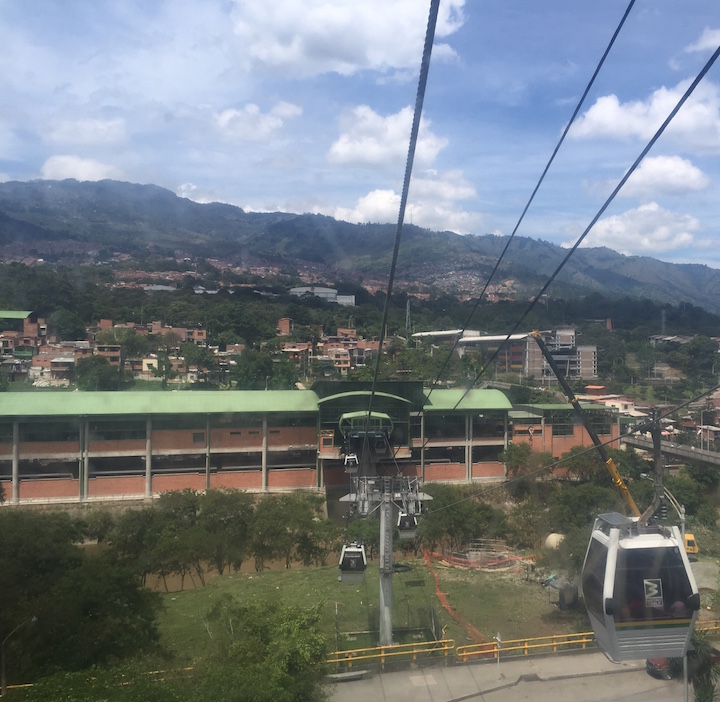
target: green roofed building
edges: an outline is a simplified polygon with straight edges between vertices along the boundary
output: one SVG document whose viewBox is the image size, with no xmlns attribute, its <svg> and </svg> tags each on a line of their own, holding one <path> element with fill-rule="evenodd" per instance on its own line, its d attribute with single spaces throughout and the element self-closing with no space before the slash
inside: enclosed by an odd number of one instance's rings
<svg viewBox="0 0 720 702">
<path fill-rule="evenodd" d="M 426 390 L 417 382 L 380 383 L 373 396 L 372 415 L 368 420 L 371 387 L 366 383 L 319 383 L 310 390 L 276 391 L 219 391 L 0 393 L 0 480 L 7 504 L 130 499 L 150 499 L 161 492 L 177 489 L 235 488 L 258 491 L 341 489 L 351 483 L 345 460 L 356 442 L 372 436 L 373 463 L 379 475 L 417 476 L 423 481 L 503 481 L 507 472 L 499 457 L 509 441 L 535 439 L 526 431 L 513 435 L 512 405 L 499 390 Z M 545 410 L 527 408 L 526 413 L 542 425 Z"/>
</svg>

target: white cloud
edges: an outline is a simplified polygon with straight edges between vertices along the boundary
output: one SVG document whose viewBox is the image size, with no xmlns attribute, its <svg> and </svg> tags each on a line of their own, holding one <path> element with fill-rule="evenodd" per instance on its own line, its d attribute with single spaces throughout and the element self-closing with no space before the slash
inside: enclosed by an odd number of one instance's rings
<svg viewBox="0 0 720 702">
<path fill-rule="evenodd" d="M 122 172 L 114 166 L 91 159 L 82 158 L 74 155 L 55 155 L 46 160 L 41 169 L 41 175 L 43 179 L 58 180 L 72 178 L 82 181 L 94 181 L 106 179 L 122 179 Z"/>
<path fill-rule="evenodd" d="M 359 165 L 389 167 L 404 163 L 406 159 L 413 112 L 412 108 L 406 107 L 396 114 L 383 117 L 365 105 L 359 105 L 342 118 L 343 133 L 331 146 L 327 156 L 330 163 L 346 165 Z M 448 140 L 434 134 L 430 129 L 430 124 L 428 120 L 421 119 L 415 158 L 418 166 L 428 166 L 434 161 L 440 151 L 448 144 Z"/>
<path fill-rule="evenodd" d="M 278 102 L 268 113 L 262 113 L 257 104 L 249 103 L 239 109 L 227 109 L 215 116 L 215 123 L 224 137 L 234 141 L 265 141 L 284 125 L 286 121 L 302 114 L 302 110 L 299 106 L 284 102 Z"/>
<path fill-rule="evenodd" d="M 61 122 L 47 134 L 46 139 L 52 142 L 66 144 L 97 145 L 121 143 L 125 138 L 125 121 L 119 118 L 107 120 L 99 119 L 65 120 Z"/>
<path fill-rule="evenodd" d="M 243 49 L 248 70 L 264 69 L 297 77 L 306 77 L 332 72 L 347 76 L 366 69 L 385 71 L 410 68 L 418 70 L 427 22 L 427 6 L 414 0 L 361 0 L 320 0 L 260 2 L 256 0 L 235 0 L 234 31 Z M 441 3 L 435 37 L 445 37 L 457 31 L 465 21 L 463 14 L 464 0 L 449 0 Z M 452 52 L 448 46 L 440 44 L 437 52 L 446 57 Z"/>
<path fill-rule="evenodd" d="M 705 28 L 699 40 L 685 48 L 686 53 L 709 52 L 714 52 L 720 44 L 720 29 Z"/>
<path fill-rule="evenodd" d="M 605 246 L 621 253 L 654 255 L 690 246 L 695 242 L 693 233 L 700 229 L 700 222 L 694 217 L 665 210 L 656 203 L 652 202 L 620 214 L 601 219 L 590 232 L 583 243 L 584 247 Z M 572 246 L 575 242 L 566 242 L 562 245 L 566 247 Z"/>
<path fill-rule="evenodd" d="M 622 103 L 615 94 L 600 97 L 576 122 L 569 133 L 571 137 L 577 139 L 603 138 L 620 139 L 639 138 L 649 140 L 668 116 L 688 87 L 691 81 L 684 81 L 672 88 L 658 88 L 648 99 Z M 720 95 L 717 85 L 707 82 L 700 84 L 669 125 L 664 137 L 688 149 L 703 152 L 720 150 Z"/>
<path fill-rule="evenodd" d="M 689 160 L 676 156 L 659 156 L 645 158 L 638 169 L 633 173 L 621 191 L 620 196 L 633 196 L 640 197 L 646 200 L 659 195 L 679 195 L 687 192 L 704 190 L 709 184 L 709 178 Z"/>
<path fill-rule="evenodd" d="M 442 175 L 432 172 L 411 181 L 409 201 L 406 209 L 405 222 L 435 230 L 448 230 L 463 234 L 479 232 L 482 222 L 482 214 L 465 210 L 459 205 L 460 201 L 474 199 L 476 194 L 475 190 L 463 177 L 460 171 L 452 171 Z M 377 189 L 358 199 L 354 207 L 350 208 L 340 207 L 323 212 L 339 219 L 355 223 L 397 223 L 401 194 L 392 189 Z"/>
<path fill-rule="evenodd" d="M 10 175 L 6 173 L 0 172 L 0 183 L 8 182 L 11 180 Z"/>
<path fill-rule="evenodd" d="M 218 201 L 209 190 L 188 182 L 180 185 L 176 190 L 176 194 L 180 197 L 202 204 L 206 204 Z"/>
</svg>

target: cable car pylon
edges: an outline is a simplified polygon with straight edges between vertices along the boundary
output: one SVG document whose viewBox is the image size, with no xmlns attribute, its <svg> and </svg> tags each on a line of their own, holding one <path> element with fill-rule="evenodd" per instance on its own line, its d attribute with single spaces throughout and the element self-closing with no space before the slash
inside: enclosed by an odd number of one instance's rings
<svg viewBox="0 0 720 702">
<path fill-rule="evenodd" d="M 378 429 L 367 422 L 363 423 L 359 413 L 353 413 L 354 423 L 341 423 L 341 429 L 345 428 L 344 435 L 347 455 L 353 455 L 353 461 L 359 465 L 359 470 L 351 476 L 351 492 L 340 498 L 341 502 L 348 502 L 353 513 L 362 518 L 379 516 L 380 523 L 379 576 L 379 645 L 388 646 L 393 644 L 392 618 L 394 557 L 393 544 L 396 525 L 408 527 L 412 523 L 412 537 L 417 526 L 417 516 L 423 512 L 423 501 L 432 500 L 431 496 L 421 491 L 418 478 L 399 475 L 391 476 L 378 476 L 375 449 Z M 356 543 L 347 543 L 343 548 L 340 561 L 341 581 L 357 582 L 357 576 L 362 558 L 364 575 L 366 560 L 364 546 Z M 391 430 L 383 432 L 385 443 L 390 447 Z M 401 536 L 412 538 L 408 535 L 409 529 L 400 528 Z M 353 559 L 358 568 L 351 569 Z M 392 517 L 395 513 L 399 514 L 397 520 Z"/>
</svg>

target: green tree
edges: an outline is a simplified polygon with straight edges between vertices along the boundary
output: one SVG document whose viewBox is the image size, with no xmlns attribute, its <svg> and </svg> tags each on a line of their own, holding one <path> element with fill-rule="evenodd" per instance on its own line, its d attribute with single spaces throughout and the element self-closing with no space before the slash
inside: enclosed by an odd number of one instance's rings
<svg viewBox="0 0 720 702">
<path fill-rule="evenodd" d="M 254 500 L 250 494 L 235 490 L 208 490 L 200 499 L 200 511 L 198 519 L 207 536 L 208 542 L 208 554 L 211 563 L 221 576 L 227 566 L 237 571 L 250 554 L 251 548 L 250 540 L 253 526 Z"/>
<path fill-rule="evenodd" d="M 51 327 L 55 330 L 62 340 L 82 340 L 86 338 L 86 331 L 84 322 L 76 312 L 67 309 L 61 308 L 52 313 L 48 320 Z"/>
<path fill-rule="evenodd" d="M 712 702 L 717 699 L 715 692 L 715 687 L 720 674 L 720 666 L 713 662 L 715 654 L 714 648 L 707 631 L 695 630 L 692 636 L 692 650 L 688 651 L 687 659 L 688 679 L 693 685 L 695 702 Z M 670 676 L 675 679 L 682 679 L 684 673 L 683 658 L 670 658 L 669 663 Z"/>
<path fill-rule="evenodd" d="M 548 452 L 535 452 L 529 444 L 509 442 L 505 450 L 500 454 L 499 459 L 506 464 L 508 475 L 508 489 L 513 496 L 521 499 L 528 495 L 536 495 L 535 484 L 538 478 L 542 476 L 541 468 L 553 464 L 552 454 Z"/>
<path fill-rule="evenodd" d="M 235 702 L 238 698 L 238 691 L 242 691 L 242 698 L 265 702 L 280 700 L 291 702 L 319 702 L 324 697 L 322 686 L 326 671 L 327 644 L 319 629 L 320 605 L 309 608 L 287 607 L 273 600 L 242 605 L 228 596 L 221 599 L 208 613 L 206 619 L 208 631 L 217 654 L 205 664 L 200 666 L 196 680 L 196 699 L 220 702 Z"/>
<path fill-rule="evenodd" d="M 591 524 L 599 513 L 613 511 L 622 511 L 623 507 L 620 496 L 614 489 L 600 486 L 590 483 L 567 484 L 552 493 L 548 500 L 548 517 L 550 530 L 557 532 L 566 533 L 570 527 L 581 528 Z"/>
<path fill-rule="evenodd" d="M 0 600 L 0 635 L 3 639 L 21 623 L 33 618 L 34 624 L 26 627 L 7 645 L 6 654 L 11 662 L 12 679 L 20 681 L 31 679 L 59 668 L 75 670 L 114 659 L 121 659 L 152 648 L 157 641 L 156 618 L 160 602 L 157 595 L 141 587 L 137 577 L 110 556 L 89 556 L 77 545 L 83 540 L 82 524 L 63 513 L 13 511 L 0 512 L 0 586 L 4 595 Z"/>
<path fill-rule="evenodd" d="M 111 365 L 107 359 L 102 356 L 96 355 L 92 355 L 78 360 L 75 365 L 75 371 L 76 381 L 78 389 L 85 391 L 97 391 L 118 390 L 122 382 L 123 378 L 122 370 Z"/>
<path fill-rule="evenodd" d="M 472 541 L 484 537 L 497 537 L 505 534 L 506 526 L 504 514 L 485 502 L 473 496 L 471 490 L 443 484 L 426 486 L 426 492 L 432 495 L 433 499 L 428 510 L 419 521 L 418 536 L 423 544 L 431 548 L 441 546 L 450 551 L 458 551 Z"/>
</svg>

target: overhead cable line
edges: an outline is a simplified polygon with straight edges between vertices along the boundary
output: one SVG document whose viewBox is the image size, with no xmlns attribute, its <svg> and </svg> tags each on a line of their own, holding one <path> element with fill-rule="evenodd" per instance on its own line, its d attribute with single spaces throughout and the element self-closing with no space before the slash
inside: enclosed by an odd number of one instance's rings
<svg viewBox="0 0 720 702">
<path fill-rule="evenodd" d="M 475 376 L 473 382 L 466 390 L 453 409 L 456 409 L 477 381 L 497 357 L 507 344 L 512 335 L 517 331 L 522 323 L 561 271 L 591 230 L 613 201 L 622 188 L 663 133 L 720 55 L 720 45 L 718 47 L 693 81 L 665 120 L 625 174 L 572 247 L 525 310 L 504 340 L 498 347 L 490 359 Z"/>
<path fill-rule="evenodd" d="M 389 311 L 389 303 L 392 292 L 407 202 L 423 104 L 438 13 L 440 0 L 431 0 L 419 78 L 407 157 L 392 259 L 380 330 L 378 352 L 375 365 L 370 395 L 366 425 L 366 430 L 369 423 L 375 395 L 378 376 Z"/>
<path fill-rule="evenodd" d="M 496 273 L 511 243 L 547 174 L 556 156 L 577 116 L 607 57 L 636 0 L 631 0 L 627 7 L 621 20 L 614 32 L 610 41 L 592 75 L 570 119 L 565 128 L 523 210 L 495 265 L 462 328 L 461 335 L 465 332 Z M 443 364 L 428 394 L 429 396 L 445 371 L 451 357 L 459 344 L 460 336 L 458 336 L 448 357 Z"/>
</svg>

